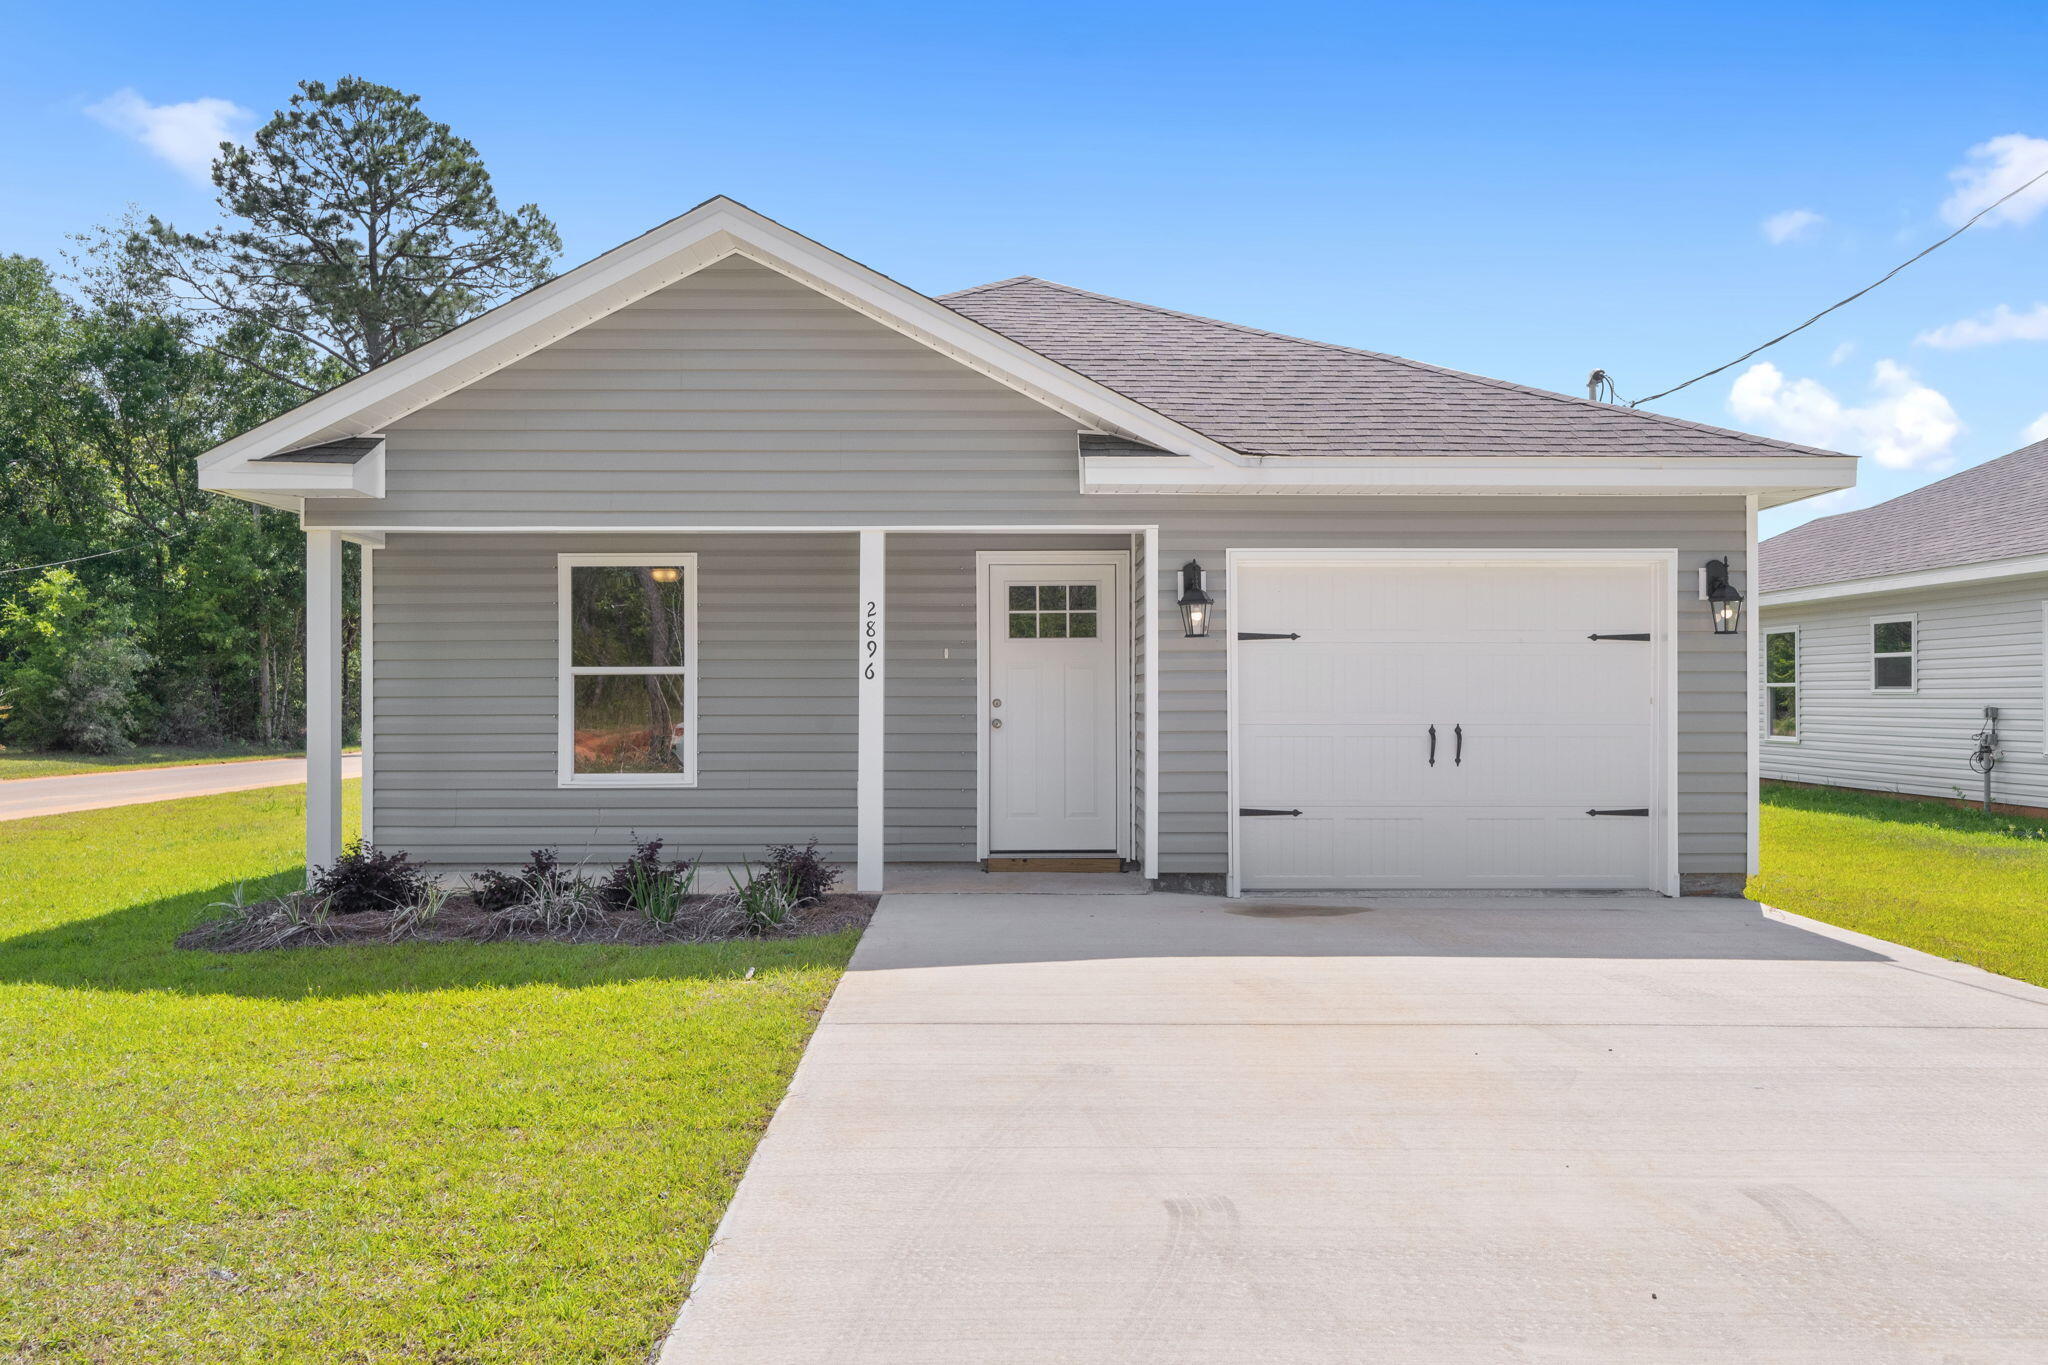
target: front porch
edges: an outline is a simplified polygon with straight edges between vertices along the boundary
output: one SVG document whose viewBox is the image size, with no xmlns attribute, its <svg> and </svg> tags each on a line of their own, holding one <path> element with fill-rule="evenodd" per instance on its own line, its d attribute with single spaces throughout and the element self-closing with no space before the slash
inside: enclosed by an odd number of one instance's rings
<svg viewBox="0 0 2048 1365">
<path fill-rule="evenodd" d="M 1014 874 L 980 872 L 989 855 L 1084 855 L 1120 860 L 1139 884 L 1158 875 L 1158 669 L 1157 529 L 1144 526 L 911 527 L 388 535 L 308 529 L 308 865 L 329 864 L 341 851 L 342 539 L 362 544 L 363 825 L 365 837 L 451 873 L 518 862 L 528 847 L 560 846 L 566 859 L 615 860 L 634 838 L 664 837 L 675 854 L 738 865 L 767 844 L 818 838 L 863 893 L 936 877 L 986 889 Z M 587 566 L 599 574 L 630 573 L 643 560 L 669 599 L 650 656 L 577 654 L 587 622 L 569 620 L 572 574 Z M 643 682 L 657 712 L 634 723 L 641 742 L 618 746 L 618 717 L 592 718 L 593 695 L 636 696 Z M 1098 887 L 1119 877 L 1071 873 Z"/>
</svg>

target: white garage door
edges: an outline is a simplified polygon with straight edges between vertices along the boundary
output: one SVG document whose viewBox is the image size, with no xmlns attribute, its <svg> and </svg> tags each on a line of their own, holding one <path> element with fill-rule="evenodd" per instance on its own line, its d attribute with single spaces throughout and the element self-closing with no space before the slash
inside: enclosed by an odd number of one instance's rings
<svg viewBox="0 0 2048 1365">
<path fill-rule="evenodd" d="M 1243 888 L 1654 888 L 1663 828 L 1660 639 L 1588 639 L 1657 633 L 1663 574 L 1652 564 L 1341 561 L 1236 561 L 1229 606 L 1236 649 L 1238 864 Z"/>
</svg>

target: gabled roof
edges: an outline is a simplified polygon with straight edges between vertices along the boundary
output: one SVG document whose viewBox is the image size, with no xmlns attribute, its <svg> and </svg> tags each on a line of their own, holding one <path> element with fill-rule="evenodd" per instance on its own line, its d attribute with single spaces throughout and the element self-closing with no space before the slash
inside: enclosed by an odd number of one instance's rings
<svg viewBox="0 0 2048 1365">
<path fill-rule="evenodd" d="M 1759 546 L 1760 586 L 1764 592 L 1776 592 L 2048 555 L 2048 441 L 2041 441 L 1871 507 L 1814 520 L 1763 541 Z"/>
<path fill-rule="evenodd" d="M 1240 459 L 1224 445 L 1025 346 L 722 195 L 507 302 L 419 347 L 213 449 L 199 459 L 200 487 L 265 500 L 297 493 L 260 465 L 276 454 L 347 438 L 375 436 L 386 426 L 718 260 L 738 254 L 774 269 L 1074 419 L 1078 425 L 1155 446 L 1203 464 L 1227 465 Z"/>
<path fill-rule="evenodd" d="M 1623 456 L 1636 458 L 1834 455 L 1825 451 L 1451 370 L 1399 357 L 1278 334 L 1020 276 L 940 296 L 938 301 L 1240 452 L 1251 456 Z"/>
</svg>

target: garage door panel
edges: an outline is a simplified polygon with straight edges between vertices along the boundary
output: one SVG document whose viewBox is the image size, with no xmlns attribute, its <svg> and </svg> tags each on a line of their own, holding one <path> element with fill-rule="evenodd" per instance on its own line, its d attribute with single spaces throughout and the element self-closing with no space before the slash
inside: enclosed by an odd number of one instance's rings
<svg viewBox="0 0 2048 1365">
<path fill-rule="evenodd" d="M 1664 579 L 1649 567 L 1539 564 L 1380 564 L 1331 562 L 1240 566 L 1232 585 L 1235 625 L 1249 631 L 1299 632 L 1300 640 L 1243 642 L 1237 646 L 1237 768 L 1241 801 L 1252 808 L 1301 809 L 1302 816 L 1239 819 L 1240 878 L 1246 887 L 1639 887 L 1653 884 L 1660 819 L 1586 816 L 1586 809 L 1658 808 L 1660 647 L 1656 641 L 1591 641 L 1587 635 L 1652 631 Z M 1438 763 L 1427 763 L 1429 726 L 1437 727 Z"/>
<path fill-rule="evenodd" d="M 1324 889 L 1354 885 L 1363 877 L 1379 878 L 1382 885 L 1427 885 L 1426 841 L 1429 823 L 1415 814 L 1389 811 L 1367 812 L 1307 808 L 1299 817 L 1250 817 L 1241 821 L 1240 852 L 1253 865 L 1277 869 L 1260 884 L 1276 888 Z"/>
<path fill-rule="evenodd" d="M 1339 730 L 1298 725 L 1279 732 L 1264 729 L 1244 747 L 1245 761 L 1240 771 L 1239 790 L 1247 805 L 1284 804 L 1290 807 L 1308 805 L 1375 804 L 1414 797 L 1407 769 L 1426 765 L 1427 741 L 1409 733 L 1390 733 L 1354 728 Z"/>
</svg>

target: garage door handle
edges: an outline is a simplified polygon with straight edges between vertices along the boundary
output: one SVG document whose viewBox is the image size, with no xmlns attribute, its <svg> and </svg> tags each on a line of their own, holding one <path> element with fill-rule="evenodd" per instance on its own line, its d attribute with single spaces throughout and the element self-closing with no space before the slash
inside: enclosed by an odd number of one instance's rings
<svg viewBox="0 0 2048 1365">
<path fill-rule="evenodd" d="M 1283 640 L 1297 641 L 1302 637 L 1297 633 L 1284 633 L 1241 631 L 1236 633 L 1236 639 L 1241 641 L 1250 640 Z"/>
<path fill-rule="evenodd" d="M 1428 762 L 1430 766 L 1434 766 L 1436 759 L 1437 729 L 1431 724 L 1428 728 Z"/>
<path fill-rule="evenodd" d="M 1288 809 L 1245 807 L 1238 810 L 1239 817 L 1285 816 L 1298 817 L 1303 813 L 1300 809 Z"/>
<path fill-rule="evenodd" d="M 1647 817 L 1650 813 L 1649 808 L 1617 808 L 1613 809 L 1588 809 L 1585 813 L 1589 816 L 1614 816 Z"/>
<path fill-rule="evenodd" d="M 1454 729 L 1455 746 L 1454 751 L 1454 765 L 1462 765 L 1462 725 L 1458 724 Z"/>
<path fill-rule="evenodd" d="M 1616 633 L 1608 634 L 1598 633 L 1590 634 L 1587 638 L 1593 641 L 1613 640 L 1630 641 L 1649 641 L 1652 637 L 1650 633 Z"/>
</svg>

